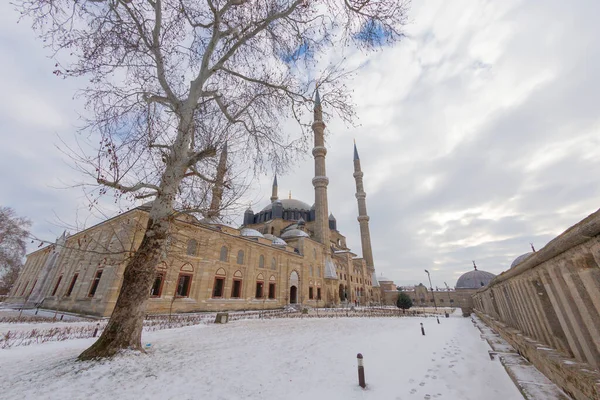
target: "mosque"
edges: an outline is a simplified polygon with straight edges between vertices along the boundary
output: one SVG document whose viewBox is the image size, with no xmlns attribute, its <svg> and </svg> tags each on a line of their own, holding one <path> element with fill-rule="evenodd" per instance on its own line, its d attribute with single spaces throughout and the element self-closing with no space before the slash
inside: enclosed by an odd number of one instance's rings
<svg viewBox="0 0 600 400">
<path fill-rule="evenodd" d="M 156 267 L 156 276 L 147 306 L 148 313 L 265 309 L 280 308 L 292 304 L 320 307 L 344 304 L 377 304 L 381 302 L 382 292 L 376 277 L 371 244 L 365 192 L 359 155 L 355 143 L 353 158 L 362 258 L 347 247 L 345 237 L 338 229 L 336 219 L 330 212 L 327 195 L 329 180 L 326 174 L 326 153 L 321 101 L 317 90 L 315 98 L 313 123 L 315 176 L 312 180 L 315 196 L 313 205 L 293 198 L 279 199 L 277 176 L 273 182 L 270 203 L 259 211 L 245 210 L 242 227 L 232 226 L 219 215 L 219 208 L 224 185 L 222 178 L 227 170 L 227 145 L 222 149 L 217 170 L 217 183 L 213 189 L 211 207 L 203 219 L 182 213 L 174 218 L 163 259 Z M 151 206 L 145 204 L 72 235 L 65 233 L 52 244 L 30 254 L 7 300 L 13 303 L 108 317 L 115 306 L 127 260 L 141 243 Z"/>
</svg>

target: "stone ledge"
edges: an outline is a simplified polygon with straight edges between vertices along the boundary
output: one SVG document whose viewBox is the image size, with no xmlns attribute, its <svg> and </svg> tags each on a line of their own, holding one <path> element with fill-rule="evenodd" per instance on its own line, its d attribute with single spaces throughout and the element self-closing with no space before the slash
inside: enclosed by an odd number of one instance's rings
<svg viewBox="0 0 600 400">
<path fill-rule="evenodd" d="M 485 314 L 477 312 L 477 317 L 475 321 L 481 321 L 486 325 L 478 324 L 483 336 L 490 344 L 494 348 L 493 342 L 504 343 L 513 349 L 512 353 L 516 354 L 528 364 L 533 366 L 561 390 L 562 395 L 568 397 L 546 397 L 548 398 L 567 399 L 572 398 L 578 400 L 600 399 L 600 373 L 588 364 L 581 363 L 531 338 L 524 335 L 519 331 L 500 322 Z M 544 399 L 544 397 L 532 397 L 532 399 Z M 519 371 L 517 367 L 515 374 Z M 509 375 L 513 376 L 509 370 Z"/>
<path fill-rule="evenodd" d="M 473 317 L 474 325 L 482 332 L 481 337 L 486 340 L 492 349 L 489 356 L 492 360 L 497 356 L 511 378 L 526 400 L 571 400 L 557 385 L 552 382 L 535 367 L 519 354 L 513 347 L 491 328 L 487 326 L 478 317 Z"/>
</svg>

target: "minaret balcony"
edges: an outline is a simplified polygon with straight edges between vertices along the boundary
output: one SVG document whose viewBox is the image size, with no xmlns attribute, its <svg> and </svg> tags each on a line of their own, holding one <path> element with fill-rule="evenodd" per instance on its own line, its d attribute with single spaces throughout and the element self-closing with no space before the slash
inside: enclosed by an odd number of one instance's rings
<svg viewBox="0 0 600 400">
<path fill-rule="evenodd" d="M 324 176 L 316 176 L 312 179 L 312 183 L 314 187 L 327 187 L 329 182 L 329 181 L 328 177 Z"/>
<path fill-rule="evenodd" d="M 323 146 L 315 146 L 312 151 L 313 156 L 315 157 L 322 156 L 320 157 L 325 157 L 327 153 L 327 149 Z"/>
</svg>

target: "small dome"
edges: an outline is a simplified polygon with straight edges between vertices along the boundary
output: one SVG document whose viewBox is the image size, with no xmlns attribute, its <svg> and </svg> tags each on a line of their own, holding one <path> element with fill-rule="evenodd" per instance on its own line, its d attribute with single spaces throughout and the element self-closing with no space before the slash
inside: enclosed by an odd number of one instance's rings
<svg viewBox="0 0 600 400">
<path fill-rule="evenodd" d="M 260 232 L 254 229 L 248 228 L 244 228 L 240 231 L 240 235 L 244 237 L 264 237 Z"/>
<path fill-rule="evenodd" d="M 456 289 L 478 289 L 482 287 L 487 286 L 489 283 L 496 275 L 488 272 L 475 269 L 464 274 L 459 277 L 456 284 Z"/>
<path fill-rule="evenodd" d="M 280 238 L 275 237 L 275 239 L 273 239 L 272 244 L 275 246 L 282 246 L 282 247 L 287 245 L 287 243 L 283 240 Z"/>
<path fill-rule="evenodd" d="M 305 221 L 301 216 L 297 223 L 298 227 L 299 226 L 305 225 Z"/>
<path fill-rule="evenodd" d="M 276 239 L 277 239 L 277 237 L 271 234 L 265 234 L 262 236 L 266 239 L 272 240 L 272 241 Z"/>
<path fill-rule="evenodd" d="M 281 235 L 281 238 L 285 239 L 286 238 L 305 237 L 309 237 L 309 235 L 305 232 L 301 230 L 297 229 L 292 229 L 285 232 Z"/>
<path fill-rule="evenodd" d="M 376 278 L 380 282 L 392 282 L 392 280 L 387 278 L 388 277 L 381 276 Z"/>
<path fill-rule="evenodd" d="M 533 252 L 529 252 L 519 256 L 512 262 L 510 267 L 511 269 L 515 267 L 524 261 L 531 255 L 533 254 Z"/>
</svg>

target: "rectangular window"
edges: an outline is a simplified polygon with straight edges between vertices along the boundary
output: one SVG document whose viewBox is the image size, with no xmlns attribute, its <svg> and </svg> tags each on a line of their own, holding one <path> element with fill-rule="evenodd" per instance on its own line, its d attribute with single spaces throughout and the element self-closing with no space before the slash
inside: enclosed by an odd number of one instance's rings
<svg viewBox="0 0 600 400">
<path fill-rule="evenodd" d="M 321 300 L 321 288 L 317 288 L 317 300 Z"/>
<path fill-rule="evenodd" d="M 102 270 L 98 270 L 96 273 L 89 292 L 88 297 L 94 297 L 95 294 L 97 290 L 102 274 L 103 271 Z"/>
<path fill-rule="evenodd" d="M 33 284 L 29 292 L 28 296 L 32 294 L 30 293 L 32 293 L 35 286 L 37 282 L 37 279 L 36 279 Z"/>
<path fill-rule="evenodd" d="M 275 283 L 269 283 L 269 299 L 275 299 L 275 287 L 276 289 Z"/>
<path fill-rule="evenodd" d="M 78 277 L 78 274 L 75 274 L 73 277 L 71 282 L 66 293 L 65 294 L 66 297 L 69 297 L 71 294 L 74 288 L 76 281 Z"/>
<path fill-rule="evenodd" d="M 21 294 L 20 292 L 20 296 L 24 296 L 23 295 L 27 287 L 29 282 L 27 281 L 22 289 Z"/>
<path fill-rule="evenodd" d="M 51 295 L 51 296 L 55 296 L 62 279 L 62 274 L 58 279 Z"/>
<path fill-rule="evenodd" d="M 158 273 L 155 278 L 153 285 L 150 292 L 150 296 L 153 297 L 160 297 L 162 293 L 162 288 L 164 280 L 164 273 Z"/>
<path fill-rule="evenodd" d="M 309 299 L 313 299 L 313 287 L 309 287 Z"/>
<path fill-rule="evenodd" d="M 184 274 L 180 274 L 178 280 L 176 295 L 178 297 L 188 297 L 190 292 L 192 276 L 190 275 Z"/>
<path fill-rule="evenodd" d="M 450 303 L 454 303 L 454 299 L 450 299 Z"/>
<path fill-rule="evenodd" d="M 240 280 L 233 280 L 233 283 L 231 297 L 234 298 L 240 298 L 241 296 L 241 287 L 242 281 Z"/>
<path fill-rule="evenodd" d="M 216 278 L 213 290 L 213 298 L 218 298 L 223 297 L 224 279 L 225 278 Z"/>
<path fill-rule="evenodd" d="M 260 281 L 256 283 L 256 293 L 255 297 L 258 299 L 263 298 L 263 282 L 260 282 Z"/>
</svg>

